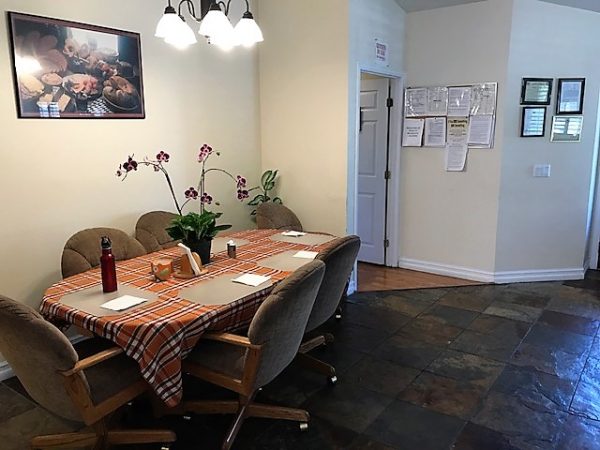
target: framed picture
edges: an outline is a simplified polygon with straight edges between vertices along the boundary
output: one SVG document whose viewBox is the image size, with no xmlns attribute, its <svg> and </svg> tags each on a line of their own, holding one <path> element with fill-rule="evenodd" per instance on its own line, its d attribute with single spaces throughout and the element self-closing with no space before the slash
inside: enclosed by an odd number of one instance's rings
<svg viewBox="0 0 600 450">
<path fill-rule="evenodd" d="M 547 107 L 524 107 L 522 113 L 521 131 L 520 134 L 521 137 L 541 137 L 545 136 L 546 112 Z"/>
<path fill-rule="evenodd" d="M 585 88 L 585 78 L 571 78 L 567 79 L 558 79 L 558 95 L 556 111 L 558 115 L 564 114 L 568 115 L 575 114 L 583 114 L 583 107 Z"/>
<path fill-rule="evenodd" d="M 140 34 L 38 16 L 8 12 L 16 100 L 18 118 L 145 118 L 142 71 Z"/>
<path fill-rule="evenodd" d="M 583 124 L 583 116 L 555 116 L 553 119 L 551 139 L 551 142 L 563 142 L 576 143 L 581 141 L 581 137 Z"/>
<path fill-rule="evenodd" d="M 522 78 L 521 99 L 521 105 L 543 105 L 547 106 L 550 105 L 553 85 L 553 78 Z"/>
</svg>

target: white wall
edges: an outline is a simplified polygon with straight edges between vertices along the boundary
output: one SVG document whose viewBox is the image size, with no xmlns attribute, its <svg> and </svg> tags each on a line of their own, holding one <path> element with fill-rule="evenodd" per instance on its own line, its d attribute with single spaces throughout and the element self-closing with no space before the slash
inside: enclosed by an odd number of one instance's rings
<svg viewBox="0 0 600 450">
<path fill-rule="evenodd" d="M 143 120 L 48 120 L 17 119 L 9 54 L 8 34 L 5 19 L 0 21 L 0 83 L 4 88 L 0 97 L 0 145 L 2 149 L 0 187 L 2 251 L 3 268 L 0 274 L 0 292 L 37 307 L 46 287 L 60 279 L 60 259 L 63 246 L 70 235 L 84 228 L 100 226 L 118 227 L 132 233 L 136 220 L 142 213 L 157 209 L 174 209 L 162 176 L 141 169 L 122 184 L 114 175 L 118 164 L 133 152 L 138 158 L 164 148 L 173 156 L 170 165 L 177 189 L 181 193 L 197 179 L 196 152 L 203 142 L 209 142 L 222 151 L 221 166 L 235 172 L 242 172 L 255 182 L 259 174 L 260 163 L 257 89 L 258 88 L 256 51 L 237 50 L 228 55 L 202 42 L 184 52 L 177 51 L 153 36 L 156 23 L 166 4 L 163 0 L 142 0 L 87 2 L 68 0 L 39 1 L 33 0 L 0 0 L 0 10 L 24 12 L 140 32 L 142 36 L 143 65 L 147 118 Z M 234 187 L 215 179 L 209 182 L 210 189 L 224 200 L 225 220 L 241 228 L 250 227 L 249 208 L 233 201 Z"/>
<path fill-rule="evenodd" d="M 515 0 L 508 82 L 506 89 L 507 100 L 498 226 L 496 271 L 509 271 L 582 269 L 585 255 L 588 202 L 593 169 L 593 160 L 597 126 L 598 102 L 600 87 L 600 63 L 595 55 L 600 54 L 600 14 L 533 0 Z M 584 127 L 581 144 L 550 143 L 549 138 L 552 118 L 555 110 L 556 94 L 548 111 L 546 138 L 518 138 L 521 115 L 519 104 L 521 77 L 585 77 Z M 532 178 L 532 166 L 541 163 L 552 164 L 552 178 Z"/>
<path fill-rule="evenodd" d="M 512 16 L 512 0 L 489 0 L 484 2 L 407 14 L 406 60 L 407 86 L 421 86 L 463 84 L 478 82 L 499 82 L 499 96 L 495 145 L 493 149 L 473 149 L 469 151 L 467 170 L 463 173 L 449 173 L 444 171 L 444 149 L 406 148 L 402 149 L 400 248 L 401 264 L 420 262 L 464 271 L 463 276 L 490 278 L 495 267 L 496 232 L 502 151 L 506 148 L 503 137 L 506 81 L 510 31 Z"/>
</svg>

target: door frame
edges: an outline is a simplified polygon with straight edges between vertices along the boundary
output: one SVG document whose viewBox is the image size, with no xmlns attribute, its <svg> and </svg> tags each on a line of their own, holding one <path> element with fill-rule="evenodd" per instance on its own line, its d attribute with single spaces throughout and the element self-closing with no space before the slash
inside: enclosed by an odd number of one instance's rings
<svg viewBox="0 0 600 450">
<path fill-rule="evenodd" d="M 354 100 L 356 114 L 353 121 L 355 127 L 354 134 L 354 148 L 349 148 L 349 158 L 348 209 L 350 217 L 348 217 L 348 228 L 350 233 L 355 233 L 358 228 L 358 210 L 357 206 L 358 190 L 358 159 L 360 111 L 360 100 L 362 72 L 390 79 L 391 95 L 394 100 L 394 106 L 391 110 L 389 128 L 390 137 L 389 142 L 389 155 L 388 164 L 392 174 L 387 186 L 387 201 L 388 205 L 386 221 L 387 225 L 389 245 L 387 251 L 384 265 L 388 267 L 399 267 L 400 247 L 400 232 L 399 228 L 401 212 L 400 195 L 401 152 L 404 94 L 404 84 L 405 74 L 392 71 L 382 67 L 375 67 L 358 64 L 356 73 L 357 77 L 355 81 L 357 87 Z M 353 154 L 353 161 L 349 160 Z"/>
<path fill-rule="evenodd" d="M 588 202 L 588 210 L 586 228 L 587 235 L 586 238 L 586 250 L 583 265 L 584 273 L 588 269 L 598 269 L 600 265 L 598 265 L 600 238 L 600 167 L 599 163 L 600 143 L 600 113 L 597 118 L 594 145 L 594 150 L 592 164 L 593 170 L 591 178 L 590 195 Z"/>
</svg>

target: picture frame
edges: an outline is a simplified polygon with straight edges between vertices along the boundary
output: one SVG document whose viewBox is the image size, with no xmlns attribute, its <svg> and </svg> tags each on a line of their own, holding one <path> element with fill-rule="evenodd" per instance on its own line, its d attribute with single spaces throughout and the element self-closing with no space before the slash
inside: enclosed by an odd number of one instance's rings
<svg viewBox="0 0 600 450">
<path fill-rule="evenodd" d="M 554 79 L 552 78 L 522 78 L 521 98 L 520 105 L 543 106 L 549 106 L 551 102 Z"/>
<path fill-rule="evenodd" d="M 12 66 L 17 112 L 18 118 L 55 119 L 145 119 L 145 112 L 141 52 L 141 38 L 139 33 L 120 30 L 58 19 L 13 12 L 8 12 Z"/>
<path fill-rule="evenodd" d="M 579 115 L 579 116 L 574 115 L 570 116 L 562 115 L 560 116 L 554 116 L 553 119 L 551 137 L 551 142 L 556 143 L 576 143 L 581 142 L 581 138 L 583 125 L 583 116 Z"/>
<path fill-rule="evenodd" d="M 585 87 L 586 78 L 562 78 L 558 80 L 556 112 L 557 115 L 579 115 L 583 114 Z"/>
<path fill-rule="evenodd" d="M 547 107 L 524 107 L 522 110 L 522 115 L 520 137 L 528 138 L 533 137 L 544 137 L 546 129 L 546 119 Z"/>
</svg>

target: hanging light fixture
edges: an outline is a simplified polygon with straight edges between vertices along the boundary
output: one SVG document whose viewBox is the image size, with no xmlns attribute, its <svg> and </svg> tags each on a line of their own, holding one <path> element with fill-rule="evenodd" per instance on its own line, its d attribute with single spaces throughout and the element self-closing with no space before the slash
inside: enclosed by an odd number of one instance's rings
<svg viewBox="0 0 600 450">
<path fill-rule="evenodd" d="M 168 4 L 156 28 L 155 36 L 163 39 L 168 43 L 180 49 L 184 49 L 197 42 L 194 32 L 186 22 L 182 13 L 182 9 L 185 5 L 192 19 L 200 23 L 199 34 L 205 36 L 210 44 L 213 44 L 226 51 L 238 45 L 246 47 L 251 47 L 255 44 L 264 40 L 263 35 L 250 10 L 249 0 L 245 0 L 247 10 L 234 29 L 229 17 L 231 1 L 201 0 L 201 9 L 200 14 L 196 16 L 196 9 L 192 0 L 180 0 L 177 11 L 172 5 L 170 0 L 168 0 Z"/>
</svg>

